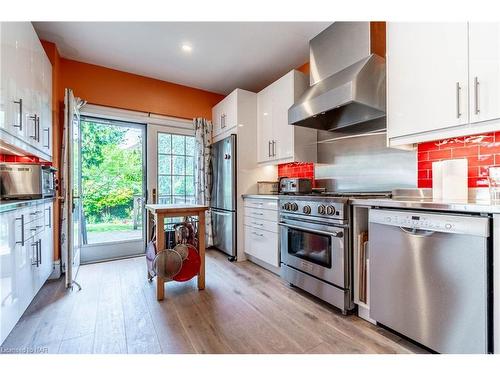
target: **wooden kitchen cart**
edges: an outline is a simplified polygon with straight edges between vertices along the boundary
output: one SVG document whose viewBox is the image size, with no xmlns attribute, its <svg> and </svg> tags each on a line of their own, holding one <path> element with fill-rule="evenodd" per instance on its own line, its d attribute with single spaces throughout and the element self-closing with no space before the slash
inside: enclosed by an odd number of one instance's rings
<svg viewBox="0 0 500 375">
<path fill-rule="evenodd" d="M 156 240 L 157 252 L 165 249 L 165 242 L 164 219 L 168 217 L 173 217 L 198 216 L 198 250 L 201 262 L 200 269 L 197 279 L 198 289 L 202 291 L 205 287 L 205 213 L 208 209 L 208 206 L 191 204 L 148 204 L 144 207 L 155 217 L 156 225 Z M 165 280 L 157 275 L 156 280 L 156 294 L 158 302 L 163 300 L 165 295 Z"/>
</svg>

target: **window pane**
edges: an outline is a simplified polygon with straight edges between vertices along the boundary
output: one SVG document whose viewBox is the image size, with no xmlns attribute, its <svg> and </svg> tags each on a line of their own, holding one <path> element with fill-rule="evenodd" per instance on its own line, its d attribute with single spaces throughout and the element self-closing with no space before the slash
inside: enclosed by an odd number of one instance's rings
<svg viewBox="0 0 500 375">
<path fill-rule="evenodd" d="M 158 152 L 161 153 L 170 154 L 172 149 L 171 146 L 171 134 L 162 133 L 158 133 Z"/>
<path fill-rule="evenodd" d="M 193 137 L 186 137 L 186 155 L 194 155 L 195 153 L 195 138 Z"/>
<path fill-rule="evenodd" d="M 160 196 L 158 202 L 160 204 L 171 204 L 171 196 Z"/>
<path fill-rule="evenodd" d="M 159 202 L 163 204 L 190 203 L 195 203 L 195 188 L 194 183 L 195 161 L 195 137 L 172 134 L 158 133 L 158 180 Z"/>
<path fill-rule="evenodd" d="M 194 195 L 194 177 L 192 176 L 187 176 L 186 179 L 186 195 Z"/>
<path fill-rule="evenodd" d="M 185 136 L 177 135 L 172 135 L 172 153 L 178 155 L 185 155 Z"/>
<path fill-rule="evenodd" d="M 159 196 L 171 195 L 172 194 L 171 189 L 171 176 L 160 176 L 158 177 L 159 183 Z"/>
<path fill-rule="evenodd" d="M 183 156 L 173 156 L 173 173 L 171 174 L 178 175 L 184 175 L 185 173 L 185 162 L 186 158 Z"/>
<path fill-rule="evenodd" d="M 186 190 L 185 187 L 185 177 L 183 176 L 172 176 L 173 182 L 173 186 L 174 186 L 173 190 L 173 194 L 178 195 L 184 195 Z"/>
<path fill-rule="evenodd" d="M 173 196 L 173 203 L 175 204 L 179 204 L 186 203 L 186 199 L 184 195 L 179 195 L 181 196 Z"/>
<path fill-rule="evenodd" d="M 166 174 L 171 174 L 171 156 L 169 155 L 164 155 L 160 154 L 158 158 L 158 164 L 159 174 L 168 175 Z"/>
<path fill-rule="evenodd" d="M 186 159 L 186 169 L 185 174 L 188 175 L 194 175 L 194 157 L 187 156 Z"/>
</svg>

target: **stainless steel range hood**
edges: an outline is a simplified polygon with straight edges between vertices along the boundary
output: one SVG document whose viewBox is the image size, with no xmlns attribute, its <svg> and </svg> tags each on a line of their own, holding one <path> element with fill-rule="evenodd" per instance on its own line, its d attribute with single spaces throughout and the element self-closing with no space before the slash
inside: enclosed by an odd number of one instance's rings
<svg viewBox="0 0 500 375">
<path fill-rule="evenodd" d="M 370 54 L 370 28 L 368 22 L 336 22 L 312 40 L 310 48 L 311 54 L 311 82 L 315 82 L 288 111 L 289 124 L 311 128 L 333 131 L 341 129 L 356 133 L 378 130 L 385 128 L 385 121 L 377 121 L 377 130 L 367 124 L 373 124 L 373 120 L 385 117 L 386 95 L 386 80 L 385 59 L 375 54 Z"/>
</svg>

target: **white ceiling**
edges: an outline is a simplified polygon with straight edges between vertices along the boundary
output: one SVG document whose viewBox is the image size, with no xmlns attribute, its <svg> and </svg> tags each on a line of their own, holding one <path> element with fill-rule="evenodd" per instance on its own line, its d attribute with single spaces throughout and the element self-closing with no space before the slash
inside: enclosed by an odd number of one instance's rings
<svg viewBox="0 0 500 375">
<path fill-rule="evenodd" d="M 40 38 L 56 43 L 60 54 L 66 58 L 103 66 L 223 94 L 227 94 L 237 87 L 253 91 L 258 91 L 290 70 L 301 65 L 308 60 L 308 41 L 330 24 L 326 22 L 109 22 L 33 22 L 34 26 Z M 183 43 L 191 44 L 192 50 L 189 54 L 180 49 Z"/>
</svg>

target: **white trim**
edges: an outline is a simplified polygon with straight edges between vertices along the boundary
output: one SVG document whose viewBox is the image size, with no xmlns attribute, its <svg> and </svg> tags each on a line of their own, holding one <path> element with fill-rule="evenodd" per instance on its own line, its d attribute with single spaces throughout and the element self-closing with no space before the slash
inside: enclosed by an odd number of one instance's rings
<svg viewBox="0 0 500 375">
<path fill-rule="evenodd" d="M 194 129 L 193 121 L 191 120 L 154 114 L 146 112 L 133 111 L 91 104 L 85 104 L 80 111 L 81 115 L 88 116 L 98 117 L 113 120 L 120 120 L 122 121 L 163 126 L 171 128 L 190 129 Z"/>
</svg>

